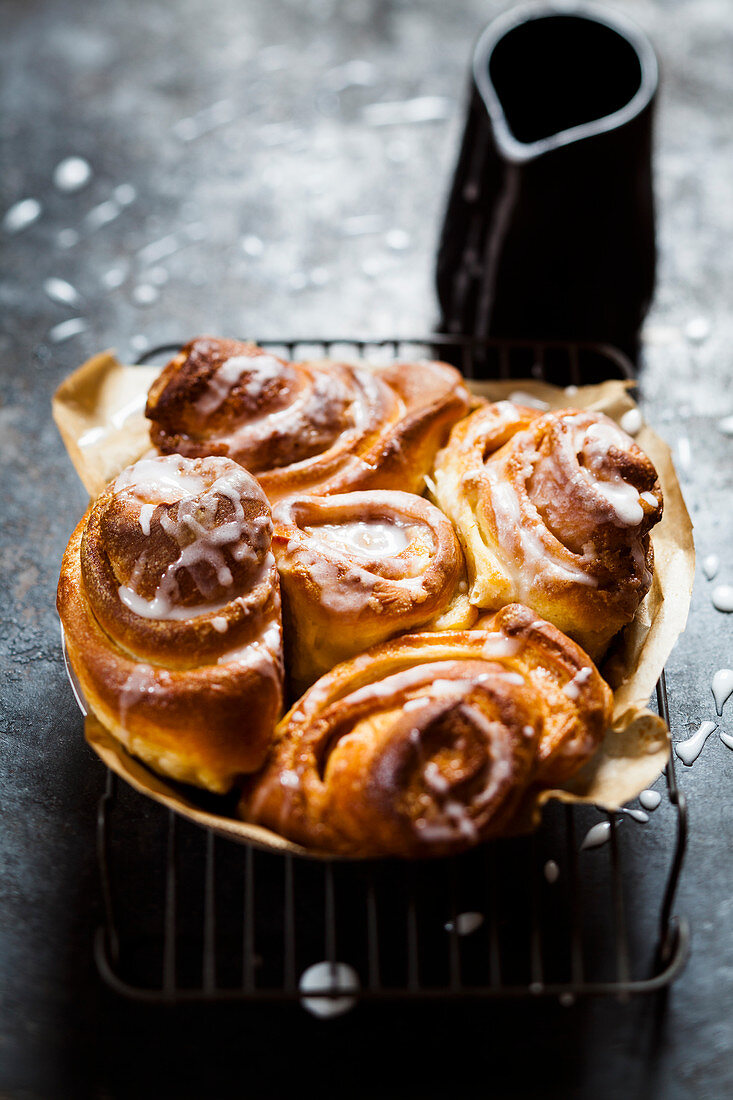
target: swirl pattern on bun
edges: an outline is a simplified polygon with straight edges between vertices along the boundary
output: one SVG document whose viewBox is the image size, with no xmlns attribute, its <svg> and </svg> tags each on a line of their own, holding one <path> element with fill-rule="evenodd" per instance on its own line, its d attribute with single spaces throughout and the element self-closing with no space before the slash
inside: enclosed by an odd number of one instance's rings
<svg viewBox="0 0 733 1100">
<path fill-rule="evenodd" d="M 662 494 L 653 462 L 615 422 L 601 413 L 568 409 L 541 412 L 501 401 L 477 410 L 453 429 L 447 446 L 438 455 L 434 472 L 438 505 L 451 517 L 463 543 L 469 568 L 471 602 L 483 609 L 495 609 L 512 601 L 522 601 L 576 640 L 597 660 L 613 636 L 632 619 L 652 580 L 653 554 L 648 532 L 662 516 Z"/>
<path fill-rule="evenodd" d="M 603 737 L 611 712 L 611 692 L 580 647 L 518 604 L 483 619 L 474 630 L 406 635 L 381 645 L 333 669 L 305 694 L 278 726 L 275 744 L 265 769 L 247 783 L 240 809 L 244 819 L 266 825 L 299 843 L 321 851 L 368 858 L 382 856 L 435 856 L 459 851 L 508 830 L 520 802 L 531 786 L 550 786 L 570 776 L 588 759 Z"/>
<path fill-rule="evenodd" d="M 433 629 L 463 628 L 470 625 L 477 613 L 468 602 L 464 556 L 450 521 L 433 505 L 415 494 L 379 490 L 322 497 L 310 496 L 286 500 L 275 506 L 273 548 L 279 569 L 283 599 L 286 651 L 292 687 L 297 694 L 336 664 L 381 641 L 421 626 Z"/>
<path fill-rule="evenodd" d="M 178 455 L 144 459 L 123 471 L 96 500 L 78 526 L 63 557 L 57 600 L 70 659 L 91 709 L 128 750 L 165 775 L 221 793 L 229 789 L 240 775 L 257 769 L 265 758 L 282 703 L 282 635 L 278 576 L 271 549 L 272 523 L 269 505 L 257 482 L 240 466 L 224 458 L 189 459 Z"/>
<path fill-rule="evenodd" d="M 371 488 L 423 491 L 423 480 L 452 425 L 470 409 L 472 400 L 455 368 L 439 362 L 407 363 L 373 366 L 324 361 L 293 363 L 273 356 L 251 343 L 203 336 L 192 340 L 166 367 L 149 391 L 146 414 L 151 421 L 151 439 L 157 451 L 196 457 L 219 454 L 235 460 L 256 476 L 271 503 L 290 495 L 308 493 L 328 494 Z"/>
</svg>

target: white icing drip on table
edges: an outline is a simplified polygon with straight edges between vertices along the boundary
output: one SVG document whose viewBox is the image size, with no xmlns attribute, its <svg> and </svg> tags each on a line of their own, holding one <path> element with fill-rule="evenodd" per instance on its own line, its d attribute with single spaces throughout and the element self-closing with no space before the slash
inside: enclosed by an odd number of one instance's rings
<svg viewBox="0 0 733 1100">
<path fill-rule="evenodd" d="M 557 882 L 560 872 L 558 864 L 553 860 L 547 860 L 544 866 L 544 876 L 547 882 L 552 885 Z"/>
<path fill-rule="evenodd" d="M 649 811 L 653 811 L 657 809 L 661 801 L 661 794 L 657 791 L 648 789 L 641 792 L 639 796 L 639 801 L 644 810 Z"/>
<path fill-rule="evenodd" d="M 581 845 L 581 851 L 600 847 L 610 839 L 611 825 L 610 821 L 602 821 L 590 828 L 585 837 Z"/>
<path fill-rule="evenodd" d="M 622 807 L 620 812 L 630 817 L 637 822 L 645 824 L 649 822 L 649 816 L 644 810 Z"/>
<path fill-rule="evenodd" d="M 323 961 L 308 967 L 301 976 L 299 984 L 302 1005 L 311 1014 L 320 1018 L 329 1018 L 347 1013 L 355 1004 L 355 997 L 343 995 L 358 990 L 360 985 L 358 975 L 348 964 Z M 308 993 L 323 992 L 343 994 L 338 996 L 307 996 Z"/>
<path fill-rule="evenodd" d="M 709 721 L 702 723 L 697 732 L 686 740 L 675 745 L 675 750 L 676 754 L 686 766 L 691 766 L 699 756 L 709 735 L 718 728 L 716 723 Z"/>
<path fill-rule="evenodd" d="M 719 716 L 722 715 L 724 704 L 733 692 L 733 669 L 724 668 L 719 670 L 714 674 L 712 682 L 712 692 L 716 707 L 716 712 Z"/>
<path fill-rule="evenodd" d="M 446 931 L 451 932 L 455 930 L 456 934 L 460 936 L 466 936 L 471 934 L 483 925 L 485 919 L 483 914 L 477 911 L 467 911 L 456 915 L 455 923 L 451 920 L 445 923 L 444 927 Z"/>
<path fill-rule="evenodd" d="M 733 585 L 720 585 L 715 587 L 712 594 L 712 602 L 716 610 L 726 613 L 733 612 Z"/>
<path fill-rule="evenodd" d="M 717 574 L 719 567 L 719 560 L 718 556 L 714 554 L 710 554 L 703 559 L 702 566 L 702 570 L 707 580 L 712 580 Z"/>
</svg>

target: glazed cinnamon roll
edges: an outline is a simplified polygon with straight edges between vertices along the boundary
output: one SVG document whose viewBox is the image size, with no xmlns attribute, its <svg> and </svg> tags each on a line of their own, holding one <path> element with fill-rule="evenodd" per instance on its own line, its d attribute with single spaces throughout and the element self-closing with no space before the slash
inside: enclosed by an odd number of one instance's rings
<svg viewBox="0 0 733 1100">
<path fill-rule="evenodd" d="M 435 478 L 437 501 L 454 522 L 464 546 L 469 569 L 471 603 L 489 610 L 520 600 L 578 641 L 595 660 L 602 655 L 612 637 L 632 619 L 652 580 L 653 555 L 648 532 L 662 517 L 662 493 L 653 463 L 627 434 L 604 414 L 567 409 L 542 413 L 504 401 L 479 409 L 453 429 L 448 444 L 436 459 Z"/>
<path fill-rule="evenodd" d="M 272 522 L 268 501 L 254 479 L 240 466 L 224 458 L 191 459 L 175 456 L 144 459 L 123 471 L 98 498 L 77 527 L 64 555 L 58 589 L 58 605 L 70 660 L 91 709 L 126 748 L 162 774 L 218 792 L 227 792 L 239 775 L 256 770 L 264 760 L 282 704 L 282 635 L 278 578 L 271 546 Z"/>
<path fill-rule="evenodd" d="M 275 744 L 264 771 L 247 782 L 240 809 L 245 820 L 261 823 L 300 843 L 321 851 L 360 857 L 440 855 L 461 850 L 509 829 L 513 815 L 531 785 L 552 786 L 570 776 L 592 755 L 604 735 L 611 711 L 611 692 L 581 648 L 523 606 L 508 606 L 470 631 L 412 634 L 383 644 L 333 669 L 309 690 L 277 727 Z"/>
<path fill-rule="evenodd" d="M 468 601 L 465 564 L 460 544 L 449 520 L 435 506 L 415 494 L 379 490 L 321 497 L 309 496 L 283 501 L 273 509 L 274 530 L 273 545 L 282 587 L 287 665 L 294 694 L 298 694 L 332 666 L 380 641 L 423 625 L 433 629 L 458 629 L 469 626 L 477 614 Z"/>
<path fill-rule="evenodd" d="M 293 494 L 313 493 L 324 494 L 371 488 L 395 488 L 423 492 L 423 479 L 453 424 L 471 408 L 471 398 L 454 368 L 440 362 L 404 363 L 373 367 L 327 361 L 290 363 L 264 352 L 254 344 L 202 336 L 187 345 L 166 367 L 149 392 L 146 414 L 151 421 L 151 442 L 160 453 L 180 453 L 188 456 L 225 455 L 241 464 L 257 477 L 271 503 Z"/>
</svg>

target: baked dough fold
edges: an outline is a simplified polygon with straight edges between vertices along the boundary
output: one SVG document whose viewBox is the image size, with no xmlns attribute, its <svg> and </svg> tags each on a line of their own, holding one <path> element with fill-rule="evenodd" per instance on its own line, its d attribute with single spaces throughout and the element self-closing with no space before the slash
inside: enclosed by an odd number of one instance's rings
<svg viewBox="0 0 733 1100">
<path fill-rule="evenodd" d="M 152 444 L 160 453 L 179 453 L 189 456 L 224 455 L 238 462 L 257 477 L 271 503 L 293 494 L 313 493 L 324 494 L 366 489 L 401 489 L 420 493 L 424 487 L 424 477 L 453 425 L 474 403 L 455 368 L 441 362 L 397 363 L 383 366 L 357 365 L 333 361 L 287 362 L 250 343 L 204 336 L 192 340 L 166 367 L 149 391 L 146 414 L 151 421 Z"/>
<path fill-rule="evenodd" d="M 434 629 L 464 628 L 474 621 L 478 612 L 468 603 L 465 564 L 462 549 L 449 520 L 438 508 L 419 496 L 396 491 L 376 490 L 323 497 L 309 496 L 284 500 L 273 509 L 274 529 L 273 548 L 279 568 L 283 601 L 287 667 L 293 692 L 298 694 L 334 665 L 394 635 L 423 627 Z"/>
<path fill-rule="evenodd" d="M 491 611 L 515 600 L 526 604 L 580 643 L 595 660 L 600 659 L 612 637 L 631 620 L 652 582 L 653 556 L 648 532 L 662 515 L 662 493 L 653 463 L 617 424 L 603 414 L 564 408 L 544 413 L 505 401 L 482 407 L 453 428 L 447 445 L 438 455 L 434 472 L 437 504 L 452 518 L 463 544 L 469 569 L 471 603 Z"/>
<path fill-rule="evenodd" d="M 282 633 L 278 576 L 271 548 L 272 523 L 269 505 L 257 482 L 238 465 L 224 458 L 189 459 L 177 455 L 144 459 L 123 471 L 90 507 L 73 534 L 63 558 L 57 600 L 69 657 L 90 708 L 127 749 L 164 775 L 221 793 L 229 790 L 240 775 L 258 769 L 265 757 L 282 704 Z"/>
<path fill-rule="evenodd" d="M 586 654 L 555 627 L 516 604 L 484 618 L 470 631 L 410 634 L 380 645 L 337 667 L 311 687 L 278 726 L 275 743 L 264 771 L 247 783 L 240 810 L 244 819 L 268 826 L 292 840 L 323 851 L 361 857 L 441 855 L 466 848 L 510 829 L 514 813 L 531 786 L 549 787 L 568 778 L 593 754 L 604 734 L 611 714 L 611 692 Z"/>
</svg>

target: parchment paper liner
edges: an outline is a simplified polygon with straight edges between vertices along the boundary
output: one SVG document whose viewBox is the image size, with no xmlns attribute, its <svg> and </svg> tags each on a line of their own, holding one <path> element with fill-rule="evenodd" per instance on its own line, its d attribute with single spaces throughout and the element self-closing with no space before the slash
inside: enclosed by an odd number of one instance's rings
<svg viewBox="0 0 733 1100">
<path fill-rule="evenodd" d="M 645 708 L 670 653 L 686 622 L 694 574 L 692 526 L 678 483 L 669 448 L 646 424 L 634 437 L 656 465 L 664 495 L 664 516 L 652 533 L 655 558 L 655 581 L 631 624 L 621 633 L 601 669 L 614 691 L 613 721 L 599 750 L 566 787 L 532 794 L 518 822 L 518 832 L 537 824 L 542 806 L 549 798 L 594 804 L 615 811 L 655 781 L 669 758 L 669 734 L 662 720 Z M 145 397 L 160 367 L 133 367 L 121 365 L 110 351 L 94 356 L 61 384 L 53 399 L 53 415 L 78 475 L 93 497 L 122 469 L 150 450 L 148 423 L 144 417 Z M 268 829 L 202 810 L 185 790 L 155 774 L 125 751 L 93 715 L 88 716 L 85 731 L 88 742 L 105 764 L 140 792 L 219 834 L 269 850 L 323 858 L 323 853 L 296 845 Z M 632 383 L 610 381 L 571 392 L 533 380 L 471 382 L 472 391 L 493 401 L 521 392 L 552 407 L 588 408 L 601 411 L 617 420 L 636 405 L 628 393 Z"/>
</svg>

